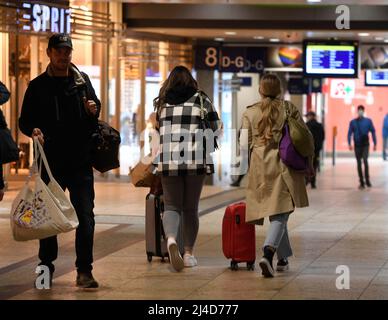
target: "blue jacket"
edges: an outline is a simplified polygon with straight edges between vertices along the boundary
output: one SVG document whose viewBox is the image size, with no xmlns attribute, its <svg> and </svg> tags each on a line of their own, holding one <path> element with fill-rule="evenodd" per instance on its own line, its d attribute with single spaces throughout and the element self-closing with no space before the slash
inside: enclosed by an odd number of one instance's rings
<svg viewBox="0 0 388 320">
<path fill-rule="evenodd" d="M 353 119 L 350 123 L 348 133 L 348 144 L 351 145 L 351 139 L 353 134 L 354 142 L 354 146 L 359 146 L 365 144 L 366 140 L 365 142 L 363 141 L 363 137 L 368 137 L 364 139 L 367 140 L 367 145 L 369 145 L 369 132 L 373 133 L 372 134 L 374 145 L 378 144 L 377 143 L 375 128 L 374 128 L 372 120 L 368 118 L 364 117 L 360 118 Z"/>
<path fill-rule="evenodd" d="M 383 126 L 383 136 L 384 138 L 388 138 L 388 114 L 387 114 L 384 119 Z"/>
</svg>

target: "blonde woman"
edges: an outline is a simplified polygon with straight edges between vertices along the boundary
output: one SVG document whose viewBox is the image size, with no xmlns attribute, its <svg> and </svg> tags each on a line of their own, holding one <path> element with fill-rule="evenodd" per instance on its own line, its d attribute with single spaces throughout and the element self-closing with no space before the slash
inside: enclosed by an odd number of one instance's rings
<svg viewBox="0 0 388 320">
<path fill-rule="evenodd" d="M 270 226 L 263 247 L 264 254 L 259 263 L 264 277 L 273 277 L 275 272 L 272 261 L 276 251 L 278 260 L 276 271 L 286 271 L 289 267 L 288 258 L 293 255 L 288 235 L 287 224 L 290 215 L 296 207 L 308 207 L 308 200 L 304 175 L 293 170 L 284 165 L 279 156 L 279 143 L 282 137 L 282 132 L 285 122 L 285 104 L 287 103 L 291 116 L 305 125 L 298 109 L 292 103 L 281 100 L 281 81 L 275 74 L 265 74 L 260 81 L 259 90 L 261 101 L 247 108 L 243 115 L 242 126 L 242 133 L 240 137 L 240 144 L 250 149 L 250 165 L 248 175 L 247 198 L 247 222 L 256 223 L 269 216 Z"/>
</svg>

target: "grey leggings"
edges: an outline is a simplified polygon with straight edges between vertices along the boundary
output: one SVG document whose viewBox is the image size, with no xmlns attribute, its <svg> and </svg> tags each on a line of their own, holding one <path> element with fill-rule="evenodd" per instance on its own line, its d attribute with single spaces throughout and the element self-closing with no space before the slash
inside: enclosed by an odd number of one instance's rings
<svg viewBox="0 0 388 320">
<path fill-rule="evenodd" d="M 162 182 L 164 202 L 164 207 L 163 224 L 166 237 L 172 237 L 176 239 L 181 217 L 182 219 L 183 240 L 185 251 L 191 251 L 193 248 L 197 237 L 199 226 L 198 206 L 205 176 L 201 175 L 197 176 L 193 175 L 194 176 L 162 176 L 161 180 Z"/>
<path fill-rule="evenodd" d="M 283 259 L 292 256 L 292 251 L 288 235 L 287 223 L 289 218 L 289 213 L 280 214 L 274 215 L 269 217 L 271 223 L 268 232 L 263 248 L 266 246 L 270 246 L 276 249 L 278 260 Z"/>
</svg>

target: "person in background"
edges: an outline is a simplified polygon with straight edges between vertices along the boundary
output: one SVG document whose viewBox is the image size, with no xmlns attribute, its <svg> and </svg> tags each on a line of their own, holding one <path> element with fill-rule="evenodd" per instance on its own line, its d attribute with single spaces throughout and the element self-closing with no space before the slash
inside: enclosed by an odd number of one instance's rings
<svg viewBox="0 0 388 320">
<path fill-rule="evenodd" d="M 247 168 L 248 158 L 246 152 L 240 148 L 240 152 L 239 159 L 238 163 L 232 168 L 232 171 L 236 171 L 239 175 L 232 175 L 232 183 L 229 185 L 232 187 L 240 187 L 241 182 L 245 176 L 247 172 L 243 169 Z M 238 134 L 238 140 L 240 140 L 241 131 L 241 127 Z"/>
<path fill-rule="evenodd" d="M 385 161 L 387 160 L 387 156 L 388 140 L 388 113 L 387 113 L 384 118 L 383 125 L 383 160 Z"/>
<path fill-rule="evenodd" d="M 1 163 L 0 164 L 0 200 L 1 202 L 4 196 L 5 189 L 5 185 L 3 175 L 3 167 Z M 7 126 L 4 116 L 1 109 L 0 110 L 0 131 L 2 128 L 6 128 Z M 1 144 L 1 140 L 0 142 Z"/>
<path fill-rule="evenodd" d="M 82 288 L 98 288 L 99 284 L 92 275 L 93 251 L 95 224 L 93 208 L 95 196 L 92 162 L 93 134 L 96 129 L 101 106 L 88 76 L 71 63 L 72 58 L 73 46 L 70 36 L 66 34 L 55 34 L 50 37 L 46 53 L 51 60 L 46 71 L 30 82 L 24 97 L 19 124 L 20 130 L 29 137 L 37 137 L 44 148 L 50 168 L 55 179 L 64 190 L 68 189 L 71 201 L 76 211 L 79 222 L 75 237 L 77 278 L 76 286 Z M 40 265 L 45 265 L 50 269 L 50 283 L 55 269 L 53 262 L 56 260 L 58 253 L 57 236 L 40 240 L 39 255 Z M 42 178 L 47 184 L 48 180 L 47 175 L 42 171 Z"/>
<path fill-rule="evenodd" d="M 8 101 L 10 97 L 10 93 L 4 84 L 0 81 L 0 106 Z M 5 184 L 3 176 L 3 167 L 1 163 L 0 164 L 0 201 L 2 201 L 4 195 L 5 189 Z M 1 109 L 0 110 L 0 129 L 4 129 L 7 128 L 7 124 L 5 118 Z"/>
<path fill-rule="evenodd" d="M 260 224 L 263 218 L 269 217 L 270 224 L 263 247 L 264 254 L 259 263 L 264 277 L 273 277 L 275 272 L 272 262 L 276 251 L 278 261 L 275 271 L 282 272 L 289 269 L 289 263 L 288 259 L 293 253 L 289 239 L 287 225 L 290 214 L 298 207 L 305 207 L 309 205 L 305 182 L 305 175 L 287 167 L 279 157 L 279 146 L 286 118 L 286 103 L 289 107 L 290 115 L 302 125 L 306 126 L 297 107 L 281 98 L 282 91 L 280 78 L 274 74 L 266 74 L 260 79 L 259 90 L 261 101 L 247 108 L 243 115 L 242 124 L 242 131 L 240 137 L 240 145 L 247 150 L 251 149 L 246 200 L 246 223 Z"/>
<path fill-rule="evenodd" d="M 219 117 L 212 103 L 205 93 L 199 90 L 197 82 L 187 68 L 183 66 L 178 66 L 173 69 L 161 88 L 158 97 L 154 98 L 154 103 L 157 121 L 156 128 L 160 134 L 160 143 L 158 155 L 154 162 L 157 167 L 157 174 L 161 176 L 164 200 L 163 226 L 167 239 L 167 246 L 171 264 L 176 271 L 180 271 L 185 267 L 193 267 L 197 266 L 197 260 L 194 256 L 193 252 L 199 228 L 198 206 L 202 189 L 206 174 L 214 174 L 214 165 L 211 161 L 210 154 L 215 150 L 206 138 L 206 149 L 204 149 L 203 136 L 198 137 L 201 129 L 201 112 L 207 118 L 210 128 L 205 128 L 215 132 L 220 129 Z M 184 257 L 180 254 L 176 240 L 181 219 L 182 219 L 184 250 Z M 203 111 L 200 105 L 203 100 Z"/>
<path fill-rule="evenodd" d="M 320 163 L 320 153 L 323 147 L 323 143 L 325 138 L 325 133 L 322 124 L 318 122 L 316 116 L 316 112 L 311 111 L 306 114 L 307 120 L 307 125 L 314 138 L 315 152 L 313 161 L 313 165 L 315 173 L 317 174 Z M 310 178 L 306 178 L 307 184 L 311 182 L 311 188 L 316 189 L 316 174 Z"/>
<path fill-rule="evenodd" d="M 372 135 L 374 146 L 374 151 L 378 150 L 377 149 L 377 142 L 375 129 L 372 120 L 366 117 L 365 116 L 365 107 L 362 105 L 358 105 L 358 117 L 352 120 L 349 125 L 348 136 L 348 140 L 349 150 L 354 150 L 357 161 L 357 165 L 360 184 L 359 187 L 360 190 L 365 189 L 365 183 L 367 187 L 372 187 L 370 180 L 369 171 L 368 159 L 369 155 L 369 150 L 370 144 L 369 133 L 373 134 Z M 362 162 L 364 163 L 365 175 L 363 173 L 362 166 Z M 351 141 L 353 136 L 354 143 L 354 147 L 353 148 Z"/>
</svg>

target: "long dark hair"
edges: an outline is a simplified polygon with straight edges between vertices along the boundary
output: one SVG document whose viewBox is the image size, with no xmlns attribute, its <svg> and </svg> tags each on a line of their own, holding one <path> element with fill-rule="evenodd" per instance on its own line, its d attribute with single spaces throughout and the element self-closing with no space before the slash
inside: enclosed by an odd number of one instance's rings
<svg viewBox="0 0 388 320">
<path fill-rule="evenodd" d="M 166 98 L 166 94 L 170 89 L 178 87 L 189 87 L 194 88 L 198 90 L 198 86 L 197 82 L 193 77 L 190 71 L 186 67 L 182 66 L 176 66 L 171 72 L 168 78 L 164 82 L 159 92 L 159 96 L 154 99 L 154 109 L 159 115 L 162 108 L 165 103 Z"/>
</svg>

